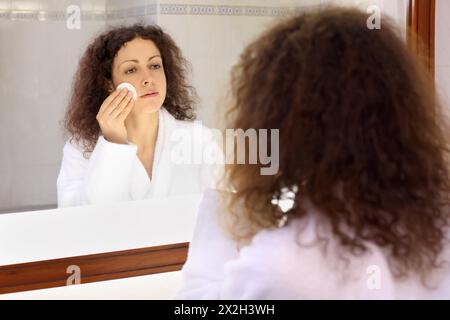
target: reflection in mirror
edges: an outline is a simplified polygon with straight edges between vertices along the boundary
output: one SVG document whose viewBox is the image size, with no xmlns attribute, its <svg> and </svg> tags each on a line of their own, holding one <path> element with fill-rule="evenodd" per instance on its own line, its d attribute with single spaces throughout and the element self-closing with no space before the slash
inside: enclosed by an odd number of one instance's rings
<svg viewBox="0 0 450 320">
<path fill-rule="evenodd" d="M 78 101 L 72 99 L 80 60 L 88 47 L 98 36 L 111 28 L 140 22 L 148 25 L 157 23 L 171 37 L 191 66 L 192 73 L 186 73 L 186 82 L 195 88 L 200 99 L 196 109 L 197 119 L 202 122 L 200 128 L 217 126 L 216 107 L 227 82 L 229 71 L 245 44 L 280 17 L 314 6 L 328 4 L 356 5 L 366 8 L 374 4 L 393 17 L 400 25 L 404 25 L 406 8 L 404 0 L 390 1 L 377 0 L 371 1 L 342 0 L 316 1 L 301 0 L 269 1 L 183 1 L 121 1 L 115 0 L 37 1 L 0 1 L 0 40 L 8 45 L 0 48 L 0 96 L 3 102 L 0 111 L 0 145 L 3 151 L 0 156 L 0 174 L 3 182 L 0 187 L 0 212 L 14 212 L 55 208 L 59 204 L 56 182 L 61 169 L 63 150 L 68 137 L 64 135 L 64 117 L 71 103 L 93 99 L 98 110 L 107 96 L 85 96 L 87 92 L 76 92 Z M 131 162 L 124 153 L 116 154 L 99 153 L 99 157 L 114 157 L 114 161 L 124 161 L 120 172 L 112 172 L 109 178 L 123 179 L 120 192 L 110 183 L 101 184 L 102 194 L 93 189 L 62 195 L 68 205 L 90 204 L 96 196 L 103 201 L 142 199 L 159 194 L 160 196 L 198 192 L 206 183 L 207 170 L 197 164 L 182 168 L 162 170 L 161 177 L 153 164 L 158 162 L 158 140 L 165 146 L 154 124 L 147 132 L 136 130 L 130 135 L 129 144 L 115 144 L 116 149 L 136 149 L 135 164 L 125 168 Z M 93 121 L 97 113 L 91 109 L 90 121 L 81 136 L 96 141 L 101 127 Z M 80 159 L 80 166 L 66 170 L 80 179 L 89 169 L 89 163 Z M 68 190 L 76 188 L 67 181 L 74 177 L 69 175 L 67 180 L 59 180 Z M 133 55 L 133 50 L 141 51 L 131 45 L 123 52 L 124 56 Z M 109 84 L 111 89 L 121 81 L 135 80 L 116 78 Z M 90 180 L 97 180 L 105 172 L 95 171 Z M 152 181 L 156 182 L 163 179 L 163 186 L 152 189 Z M 94 89 L 84 83 L 87 89 L 99 90 L 100 83 L 93 83 Z M 172 119 L 175 113 L 156 112 Z M 168 92 L 174 82 L 167 77 Z M 146 99 L 158 100 L 163 98 L 160 94 Z M 139 109 L 141 96 L 137 98 L 135 111 Z M 137 57 L 142 68 L 145 57 Z M 135 147 L 145 141 L 148 148 Z M 139 134 L 144 134 L 145 140 L 138 141 Z M 131 191 L 132 195 L 125 196 L 124 190 Z M 149 52 L 160 48 L 148 47 Z M 187 179 L 195 185 L 185 184 Z M 187 105 L 188 101 L 176 102 Z M 81 74 L 86 77 L 86 69 Z M 169 178 L 163 171 L 170 173 Z"/>
</svg>

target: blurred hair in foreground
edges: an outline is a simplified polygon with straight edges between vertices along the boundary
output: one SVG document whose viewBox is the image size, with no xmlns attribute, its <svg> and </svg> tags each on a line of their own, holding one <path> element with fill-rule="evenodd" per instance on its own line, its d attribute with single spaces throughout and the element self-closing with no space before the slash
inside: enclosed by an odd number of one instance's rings
<svg viewBox="0 0 450 320">
<path fill-rule="evenodd" d="M 438 258 L 445 245 L 449 214 L 448 130 L 444 112 L 435 94 L 433 86 L 434 81 L 427 73 L 416 56 L 409 50 L 389 19 L 383 16 L 381 30 L 369 30 L 366 25 L 368 15 L 356 9 L 330 7 L 305 13 L 282 21 L 249 45 L 241 55 L 239 63 L 232 70 L 227 128 L 280 129 L 279 173 L 271 176 L 260 175 L 260 165 L 232 164 L 226 166 L 225 179 L 236 191 L 225 198 L 226 212 L 232 223 L 228 226 L 234 238 L 241 243 L 249 241 L 258 231 L 268 228 L 276 228 L 282 212 L 271 200 L 281 198 L 283 188 L 295 191 L 294 206 L 286 215 L 290 220 L 307 215 L 304 204 L 308 200 L 320 211 L 321 217 L 330 223 L 332 231 L 344 250 L 356 255 L 366 250 L 365 242 L 372 242 L 388 251 L 391 270 L 396 277 L 408 276 L 413 273 L 423 276 L 438 265 Z"/>
</svg>

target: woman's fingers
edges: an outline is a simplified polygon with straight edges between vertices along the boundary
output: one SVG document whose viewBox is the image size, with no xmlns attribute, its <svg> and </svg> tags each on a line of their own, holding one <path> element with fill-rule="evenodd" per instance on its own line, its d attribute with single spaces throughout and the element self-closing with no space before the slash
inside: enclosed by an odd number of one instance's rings
<svg viewBox="0 0 450 320">
<path fill-rule="evenodd" d="M 132 93 L 130 92 L 128 92 L 124 99 L 123 99 L 117 107 L 113 110 L 109 116 L 112 119 L 116 119 L 121 112 L 122 112 L 132 99 Z"/>
<path fill-rule="evenodd" d="M 102 116 L 105 110 L 111 103 L 121 92 L 121 91 L 116 90 L 112 93 L 105 99 L 100 108 L 98 114 L 99 117 Z"/>
<path fill-rule="evenodd" d="M 109 97 L 105 100 L 100 109 L 98 115 L 100 117 L 104 117 L 110 115 L 113 111 L 113 110 L 119 106 L 122 101 L 126 96 L 127 90 L 125 89 L 120 91 L 115 92 Z M 112 97 L 112 99 L 108 101 L 107 100 L 111 97 Z"/>
<path fill-rule="evenodd" d="M 129 102 L 119 115 L 118 114 L 117 120 L 121 122 L 124 122 L 127 117 L 131 111 L 134 106 L 135 102 L 132 98 Z"/>
<path fill-rule="evenodd" d="M 127 135 L 127 131 L 125 125 L 125 119 L 134 104 L 132 94 L 126 90 L 116 91 L 113 93 L 108 97 L 107 97 L 100 108 L 96 118 L 98 122 L 103 135 L 107 141 L 121 144 L 126 143 Z M 125 114 L 125 117 L 122 115 Z"/>
<path fill-rule="evenodd" d="M 105 116 L 109 116 L 116 108 L 118 108 L 125 99 L 127 96 L 127 94 L 128 90 L 124 89 L 126 90 L 122 90 L 118 96 L 112 101 L 108 108 L 105 109 L 104 114 Z"/>
</svg>

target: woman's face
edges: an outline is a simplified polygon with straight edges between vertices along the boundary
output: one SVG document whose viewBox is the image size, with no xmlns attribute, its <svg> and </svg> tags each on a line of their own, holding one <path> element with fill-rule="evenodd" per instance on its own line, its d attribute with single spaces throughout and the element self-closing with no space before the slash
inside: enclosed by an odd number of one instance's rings
<svg viewBox="0 0 450 320">
<path fill-rule="evenodd" d="M 166 94 L 166 79 L 161 55 L 159 50 L 151 40 L 145 40 L 141 38 L 136 38 L 125 44 L 118 52 L 113 62 L 112 78 L 114 88 L 111 92 L 122 82 L 127 82 L 132 84 L 135 88 L 137 92 L 137 99 L 131 113 L 135 115 L 152 113 L 159 110 L 165 100 Z"/>
</svg>

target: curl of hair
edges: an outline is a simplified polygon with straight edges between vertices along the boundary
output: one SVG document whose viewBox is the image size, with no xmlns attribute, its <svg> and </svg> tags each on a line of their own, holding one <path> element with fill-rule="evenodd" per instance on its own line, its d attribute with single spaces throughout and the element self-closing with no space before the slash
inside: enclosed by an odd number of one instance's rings
<svg viewBox="0 0 450 320">
<path fill-rule="evenodd" d="M 450 194 L 448 159 L 449 150 L 447 122 L 432 85 L 433 81 L 421 65 L 415 55 L 408 50 L 388 19 L 384 17 L 381 30 L 369 30 L 366 26 L 367 15 L 355 9 L 337 8 L 332 7 L 289 18 L 268 31 L 246 48 L 232 72 L 230 89 L 231 107 L 228 111 L 229 128 L 280 129 L 279 171 L 276 175 L 266 176 L 260 174 L 261 165 L 231 164 L 225 167 L 225 178 L 236 190 L 225 199 L 227 213 L 233 222 L 229 229 L 236 240 L 246 242 L 262 228 L 276 228 L 281 211 L 271 203 L 272 199 L 281 197 L 281 189 L 296 187 L 293 209 L 288 214 L 292 219 L 306 216 L 303 204 L 307 198 L 330 224 L 332 232 L 344 249 L 352 253 L 366 250 L 365 242 L 370 242 L 388 250 L 390 266 L 396 277 L 408 276 L 411 272 L 422 275 L 437 265 L 438 258 L 447 240 Z"/>
<path fill-rule="evenodd" d="M 109 90 L 112 79 L 112 67 L 114 59 L 121 48 L 127 43 L 136 38 L 140 38 L 153 41 L 161 53 L 167 84 L 167 92 L 163 107 L 178 120 L 195 120 L 195 108 L 198 98 L 195 89 L 187 83 L 187 74 L 189 70 L 189 65 L 182 55 L 181 51 L 170 36 L 159 27 L 155 25 L 147 25 L 137 24 L 132 26 L 113 28 L 98 36 L 88 47 L 81 59 L 74 80 L 70 100 L 64 119 L 65 134 L 71 139 L 82 144 L 86 153 L 92 152 L 100 133 L 100 127 L 96 119 L 100 106 L 109 94 Z"/>
</svg>

